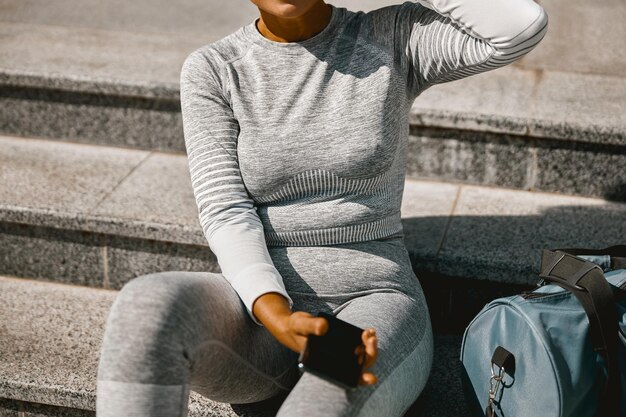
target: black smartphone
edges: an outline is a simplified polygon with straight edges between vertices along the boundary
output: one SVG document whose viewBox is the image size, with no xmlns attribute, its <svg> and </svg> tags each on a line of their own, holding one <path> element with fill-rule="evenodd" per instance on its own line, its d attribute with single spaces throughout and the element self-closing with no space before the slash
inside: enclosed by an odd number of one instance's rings
<svg viewBox="0 0 626 417">
<path fill-rule="evenodd" d="M 301 372 L 308 371 L 328 381 L 341 386 L 346 389 L 353 389 L 357 387 L 363 368 L 363 364 L 359 364 L 359 358 L 355 352 L 357 347 L 363 343 L 361 337 L 364 330 L 332 315 L 324 312 L 318 312 L 317 317 L 324 317 L 328 322 L 329 326 L 327 331 L 323 336 L 308 335 L 306 345 L 299 357 L 298 366 Z"/>
</svg>

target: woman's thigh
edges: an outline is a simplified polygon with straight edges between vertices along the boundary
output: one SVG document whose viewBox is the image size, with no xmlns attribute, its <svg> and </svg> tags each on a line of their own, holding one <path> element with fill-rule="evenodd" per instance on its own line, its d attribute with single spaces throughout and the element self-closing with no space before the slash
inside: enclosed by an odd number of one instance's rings
<svg viewBox="0 0 626 417">
<path fill-rule="evenodd" d="M 349 391 L 309 373 L 304 373 L 285 400 L 276 417 L 300 415 L 314 416 L 401 416 L 417 398 L 425 386 L 432 365 L 433 347 L 432 331 L 426 303 L 421 292 L 410 295 L 394 290 L 389 290 L 369 294 L 351 299 L 336 309 L 336 316 L 361 328 L 374 327 L 377 331 L 379 353 L 376 361 L 369 370 L 377 376 L 378 380 L 374 386 L 360 386 L 354 391 Z"/>
<path fill-rule="evenodd" d="M 116 388 L 116 384 L 132 384 L 125 386 L 140 391 L 142 386 L 151 393 L 155 393 L 154 386 L 181 386 L 187 392 L 191 389 L 211 399 L 222 402 L 243 403 L 261 401 L 291 388 L 289 381 L 293 381 L 293 368 L 298 355 L 281 344 L 263 327 L 258 326 L 251 320 L 237 294 L 221 274 L 204 272 L 169 271 L 144 275 L 131 280 L 122 289 L 113 304 L 108 317 L 101 352 L 98 373 L 99 386 Z"/>
</svg>

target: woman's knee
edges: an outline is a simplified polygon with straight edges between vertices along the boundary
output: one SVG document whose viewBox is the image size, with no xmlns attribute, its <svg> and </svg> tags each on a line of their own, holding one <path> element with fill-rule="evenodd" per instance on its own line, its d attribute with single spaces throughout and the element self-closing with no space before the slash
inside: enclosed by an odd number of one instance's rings
<svg viewBox="0 0 626 417">
<path fill-rule="evenodd" d="M 109 333 L 113 332 L 131 334 L 140 334 L 144 337 L 150 337 L 162 339 L 153 341 L 157 343 L 165 339 L 176 337 L 178 332 L 189 327 L 184 324 L 193 320 L 194 316 L 194 307 L 198 302 L 197 297 L 194 293 L 193 285 L 184 277 L 184 272 L 174 271 L 167 271 L 147 274 L 135 277 L 126 283 L 119 292 L 111 307 L 107 321 L 107 329 Z"/>
<path fill-rule="evenodd" d="M 141 275 L 131 279 L 121 288 L 115 301 L 119 305 L 124 305 L 125 308 L 136 309 L 140 308 L 153 310 L 157 309 L 166 312 L 189 304 L 196 294 L 200 283 L 197 279 L 193 279 L 197 273 L 191 273 L 183 271 L 165 271 Z"/>
<path fill-rule="evenodd" d="M 198 299 L 194 300 L 193 295 L 194 284 L 190 282 L 184 272 L 173 271 L 148 274 L 136 277 L 127 282 L 119 292 L 110 310 L 102 343 L 99 378 L 121 380 L 131 374 L 136 373 L 152 383 L 168 383 L 174 374 L 177 378 L 188 373 L 191 361 L 189 353 L 198 339 L 202 338 L 197 327 Z"/>
<path fill-rule="evenodd" d="M 208 338 L 221 338 L 223 332 L 230 333 L 231 330 L 223 329 L 224 319 L 228 317 L 233 324 L 235 315 L 240 315 L 245 320 L 245 311 L 240 300 L 228 282 L 220 274 L 207 272 L 165 271 L 138 276 L 126 283 L 120 291 L 111 311 L 111 315 L 118 316 L 135 317 L 139 319 L 138 323 L 128 325 L 146 326 L 155 330 L 155 335 L 166 337 L 176 337 L 179 333 L 189 344 L 200 343 Z"/>
<path fill-rule="evenodd" d="M 123 285 L 120 291 L 120 294 L 127 295 L 132 294 L 133 297 L 140 297 L 144 294 L 157 290 L 167 288 L 171 290 L 175 288 L 178 284 L 182 283 L 183 279 L 180 279 L 184 272 L 180 271 L 164 271 L 160 272 L 155 272 L 137 276 L 131 279 Z"/>
</svg>

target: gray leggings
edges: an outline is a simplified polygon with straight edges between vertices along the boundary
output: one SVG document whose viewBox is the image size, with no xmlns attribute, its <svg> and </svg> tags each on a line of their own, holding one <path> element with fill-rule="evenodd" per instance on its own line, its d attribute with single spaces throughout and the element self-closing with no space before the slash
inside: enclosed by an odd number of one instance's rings
<svg viewBox="0 0 626 417">
<path fill-rule="evenodd" d="M 237 294 L 220 273 L 174 271 L 154 273 L 136 277 L 124 285 L 114 302 L 107 319 L 97 374 L 96 417 L 186 417 L 190 389 L 214 401 L 236 404 L 256 402 L 288 393 L 276 416 L 402 416 L 419 395 L 424 387 L 431 368 L 433 352 L 432 330 L 422 290 L 410 267 L 408 255 L 400 238 L 322 247 L 270 248 L 271 255 L 284 280 L 288 292 L 294 301 L 293 311 L 307 311 L 314 315 L 319 311 L 325 311 L 362 328 L 373 327 L 377 330 L 379 352 L 377 360 L 370 369 L 379 379 L 374 386 L 361 386 L 353 393 L 309 373 L 301 374 L 297 366 L 298 354 L 283 346 L 264 328 L 253 323 Z"/>
</svg>

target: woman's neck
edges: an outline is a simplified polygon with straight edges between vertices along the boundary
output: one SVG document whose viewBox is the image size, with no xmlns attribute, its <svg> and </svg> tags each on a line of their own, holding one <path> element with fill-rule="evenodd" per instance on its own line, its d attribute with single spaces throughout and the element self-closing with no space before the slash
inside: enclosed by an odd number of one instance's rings
<svg viewBox="0 0 626 417">
<path fill-rule="evenodd" d="M 325 28 L 330 21 L 332 12 L 331 6 L 327 4 L 323 1 L 319 1 L 307 11 L 303 14 L 294 18 L 282 18 L 265 12 L 260 9 L 260 17 L 256 24 L 258 30 L 264 37 L 277 42 L 297 42 L 305 40 L 314 36 Z"/>
</svg>

